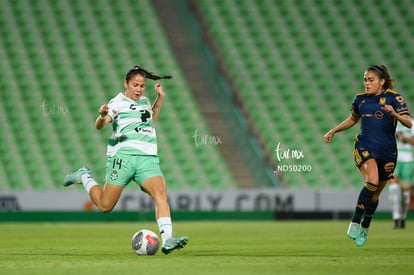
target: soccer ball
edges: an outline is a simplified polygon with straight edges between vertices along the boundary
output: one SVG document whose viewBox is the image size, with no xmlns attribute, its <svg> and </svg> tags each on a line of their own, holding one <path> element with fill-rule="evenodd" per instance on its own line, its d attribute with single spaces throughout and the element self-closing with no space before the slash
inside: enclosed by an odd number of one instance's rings
<svg viewBox="0 0 414 275">
<path fill-rule="evenodd" d="M 132 240 L 132 248 L 134 252 L 138 255 L 155 255 L 159 249 L 160 243 L 158 236 L 152 231 L 147 229 L 141 229 L 133 235 Z"/>
</svg>

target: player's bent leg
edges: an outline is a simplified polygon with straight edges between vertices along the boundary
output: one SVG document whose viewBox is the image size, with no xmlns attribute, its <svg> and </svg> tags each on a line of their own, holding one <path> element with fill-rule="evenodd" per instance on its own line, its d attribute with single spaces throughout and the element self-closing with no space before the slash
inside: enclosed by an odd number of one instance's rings
<svg viewBox="0 0 414 275">
<path fill-rule="evenodd" d="M 387 184 L 388 182 L 388 180 L 379 180 L 378 186 L 376 191 L 374 195 L 372 200 L 377 201 L 375 200 L 379 200 L 380 196 L 380 195 Z"/>
<path fill-rule="evenodd" d="M 170 209 L 168 201 L 166 186 L 165 182 L 162 176 L 155 176 L 146 180 L 141 184 L 141 188 L 150 195 L 153 199 L 155 203 L 156 207 L 156 217 L 159 227 L 162 240 L 162 251 L 165 255 L 177 250 L 181 249 L 187 245 L 188 241 L 188 236 L 172 237 L 172 224 L 170 214 Z"/>
<path fill-rule="evenodd" d="M 360 192 L 357 200 L 357 204 L 355 210 L 351 223 L 349 225 L 347 233 L 348 237 L 356 241 L 360 238 L 360 234 L 362 226 L 360 225 L 363 217 L 366 217 L 366 210 L 369 206 L 375 196 L 379 195 L 380 192 L 377 192 L 379 185 L 379 177 L 377 169 L 377 161 L 372 158 L 364 161 L 361 165 L 359 169 L 366 183 Z M 361 243 L 361 240 L 357 241 Z"/>
<path fill-rule="evenodd" d="M 89 193 L 89 195 L 91 199 L 100 211 L 104 213 L 110 212 L 114 207 L 118 201 L 123 190 L 123 186 L 116 185 L 107 183 L 106 182 L 104 188 L 103 188 L 98 185 L 92 187 Z"/>
<path fill-rule="evenodd" d="M 371 159 L 366 160 L 361 166 L 359 170 L 362 175 L 365 182 L 368 182 L 374 185 L 378 185 L 379 183 L 379 177 L 377 165 L 377 161 L 375 159 L 371 158 Z"/>
<path fill-rule="evenodd" d="M 168 202 L 166 186 L 165 182 L 162 176 L 156 176 L 150 178 L 146 180 L 141 184 L 141 188 L 152 197 L 155 203 L 156 207 L 155 212 L 156 210 L 156 219 L 159 219 L 161 217 L 170 217 L 170 208 Z"/>
</svg>

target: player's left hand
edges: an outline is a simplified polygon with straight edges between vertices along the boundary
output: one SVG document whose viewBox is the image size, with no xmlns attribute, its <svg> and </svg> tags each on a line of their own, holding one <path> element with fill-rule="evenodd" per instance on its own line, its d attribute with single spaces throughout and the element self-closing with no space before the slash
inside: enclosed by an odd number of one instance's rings
<svg viewBox="0 0 414 275">
<path fill-rule="evenodd" d="M 382 107 L 382 111 L 383 110 L 392 116 L 393 116 L 393 117 L 397 115 L 396 111 L 394 110 L 393 106 L 389 105 L 385 105 Z"/>
<path fill-rule="evenodd" d="M 161 96 L 165 96 L 165 91 L 164 93 L 163 88 L 161 84 L 162 83 L 156 83 L 155 85 L 155 89 L 158 95 Z"/>
</svg>

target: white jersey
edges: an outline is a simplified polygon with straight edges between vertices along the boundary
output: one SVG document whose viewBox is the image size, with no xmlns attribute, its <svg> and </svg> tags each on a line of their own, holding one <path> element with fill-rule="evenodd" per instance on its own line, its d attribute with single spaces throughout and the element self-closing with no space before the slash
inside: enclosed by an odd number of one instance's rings
<svg viewBox="0 0 414 275">
<path fill-rule="evenodd" d="M 118 152 L 131 155 L 157 155 L 157 147 L 156 132 L 152 120 L 152 110 L 149 99 L 147 97 L 141 96 L 139 100 L 135 101 L 126 97 L 123 93 L 119 93 L 116 97 L 111 100 L 108 105 L 109 109 L 108 114 L 112 119 L 112 124 L 113 132 L 107 147 L 107 156 L 113 156 Z"/>
<path fill-rule="evenodd" d="M 409 162 L 414 160 L 413 153 L 413 145 L 412 145 L 408 143 L 404 143 L 402 142 L 397 138 L 398 157 L 398 161 L 405 162 Z M 410 137 L 414 136 L 414 126 L 410 129 L 404 126 L 399 122 L 398 122 L 396 130 L 396 133 L 402 133 L 405 137 Z M 412 118 L 411 120 L 414 125 L 414 121 Z"/>
</svg>

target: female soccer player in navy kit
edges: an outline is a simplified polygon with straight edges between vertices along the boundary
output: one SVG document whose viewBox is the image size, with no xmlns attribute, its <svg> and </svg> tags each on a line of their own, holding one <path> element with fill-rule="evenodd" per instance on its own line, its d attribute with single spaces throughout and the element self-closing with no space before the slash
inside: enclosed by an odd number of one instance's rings
<svg viewBox="0 0 414 275">
<path fill-rule="evenodd" d="M 326 143 L 330 143 L 335 133 L 351 128 L 361 120 L 360 133 L 355 137 L 354 148 L 354 157 L 355 163 L 362 175 L 365 182 L 364 186 L 360 192 L 354 214 L 348 229 L 347 234 L 350 238 L 354 240 L 357 246 L 363 246 L 366 241 L 371 220 L 377 207 L 380 194 L 387 182 L 392 176 L 396 164 L 397 156 L 397 150 L 395 136 L 395 132 L 397 121 L 401 122 L 406 128 L 411 128 L 412 124 L 408 111 L 407 105 L 403 97 L 394 90 L 395 82 L 391 77 L 387 68 L 383 65 L 376 65 L 368 68 L 364 74 L 364 83 L 365 91 L 356 95 L 352 105 L 352 113 L 344 121 L 333 128 L 323 136 Z"/>
</svg>

